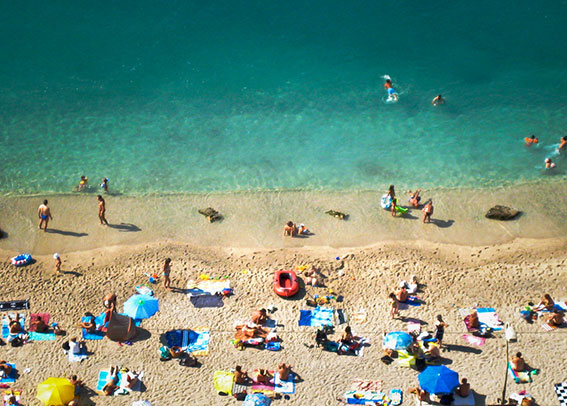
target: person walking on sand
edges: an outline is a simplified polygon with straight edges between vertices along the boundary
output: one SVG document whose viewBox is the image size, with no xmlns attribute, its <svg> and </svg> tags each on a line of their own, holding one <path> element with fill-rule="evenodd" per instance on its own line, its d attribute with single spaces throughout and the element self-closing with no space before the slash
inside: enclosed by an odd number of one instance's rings
<svg viewBox="0 0 567 406">
<path fill-rule="evenodd" d="M 171 267 L 170 269 L 171 260 L 170 258 L 166 258 L 163 268 L 163 272 L 162 274 L 164 278 L 163 287 L 168 290 L 171 290 L 170 283 L 171 283 L 170 279 L 170 275 Z"/>
<path fill-rule="evenodd" d="M 60 274 L 61 270 L 62 261 L 59 254 L 57 253 L 56 252 L 53 256 L 53 257 L 55 261 L 55 269 L 58 274 L 59 272 Z"/>
<path fill-rule="evenodd" d="M 48 221 L 53 219 L 50 209 L 48 206 L 48 201 L 47 199 L 42 202 L 44 203 L 40 205 L 38 209 L 38 218 L 40 219 L 39 224 L 39 229 L 42 229 L 42 225 L 44 225 L 44 231 L 47 231 Z"/>
<path fill-rule="evenodd" d="M 431 221 L 431 215 L 433 214 L 434 210 L 433 203 L 432 205 L 432 200 L 429 200 L 425 205 L 423 209 L 422 210 L 424 214 L 423 221 L 423 223 L 430 223 Z"/>
<path fill-rule="evenodd" d="M 105 201 L 101 195 L 97 195 L 98 203 L 98 207 L 99 211 L 98 212 L 99 219 L 102 225 L 108 226 L 108 222 L 105 217 L 105 212 L 106 210 L 105 205 Z"/>
<path fill-rule="evenodd" d="M 439 348 L 442 348 L 442 344 L 445 330 L 446 327 L 448 327 L 448 324 L 444 322 L 441 315 L 437 315 L 436 318 L 434 325 L 435 325 L 435 331 L 434 336 L 436 340 L 437 340 L 439 344 Z"/>
</svg>

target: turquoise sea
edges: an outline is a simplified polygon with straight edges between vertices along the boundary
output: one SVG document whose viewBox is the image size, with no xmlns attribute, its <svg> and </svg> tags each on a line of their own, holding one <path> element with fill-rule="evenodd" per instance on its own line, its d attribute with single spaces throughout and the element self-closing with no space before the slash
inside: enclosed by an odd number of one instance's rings
<svg viewBox="0 0 567 406">
<path fill-rule="evenodd" d="M 567 159 L 556 157 L 555 177 L 542 172 L 542 164 L 562 136 L 567 134 L 567 1 L 534 1 L 514 0 L 463 2 L 431 1 L 224 1 L 210 2 L 189 0 L 160 2 L 143 0 L 111 2 L 56 1 L 0 2 L 0 150 L 0 194 L 28 194 L 70 191 L 84 173 L 94 184 L 107 175 L 112 189 L 126 194 L 291 189 L 341 190 L 382 188 L 391 182 L 402 187 L 486 187 L 564 177 L 567 172 Z M 395 104 L 386 104 L 382 75 L 391 75 L 401 100 Z M 539 147 L 527 149 L 522 138 L 534 133 L 541 139 Z M 440 92 L 448 104 L 434 108 L 431 99 Z"/>
</svg>

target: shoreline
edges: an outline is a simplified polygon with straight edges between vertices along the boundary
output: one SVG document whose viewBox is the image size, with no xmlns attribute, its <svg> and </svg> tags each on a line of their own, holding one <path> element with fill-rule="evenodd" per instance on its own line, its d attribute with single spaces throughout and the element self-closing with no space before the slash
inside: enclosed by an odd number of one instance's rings
<svg viewBox="0 0 567 406">
<path fill-rule="evenodd" d="M 96 194 L 47 196 L 55 221 L 50 221 L 47 235 L 37 230 L 37 207 L 45 196 L 0 196 L 0 210 L 4 215 L 0 227 L 9 235 L 0 241 L 0 249 L 40 254 L 73 252 L 107 246 L 128 245 L 161 241 L 179 241 L 194 246 L 209 246 L 242 248 L 351 247 L 366 247 L 382 241 L 426 241 L 471 246 L 483 246 L 508 242 L 518 238 L 567 238 L 567 207 L 563 205 L 567 191 L 567 185 L 559 183 L 487 189 L 422 190 L 422 203 L 432 197 L 435 208 L 432 224 L 422 224 L 422 209 L 411 209 L 406 216 L 394 218 L 379 206 L 380 193 L 373 191 L 350 192 L 290 191 L 249 192 L 245 193 L 139 196 L 118 196 L 106 195 L 108 228 L 98 224 Z M 511 221 L 488 220 L 484 216 L 487 210 L 497 204 L 518 208 L 523 214 Z M 314 234 L 306 238 L 282 238 L 283 224 L 289 220 L 305 224 Z M 224 216 L 222 221 L 211 224 L 196 210 L 212 206 Z M 338 220 L 324 213 L 331 209 L 350 214 L 347 220 Z M 407 206 L 406 193 L 399 190 L 398 195 L 402 205 Z"/>
</svg>

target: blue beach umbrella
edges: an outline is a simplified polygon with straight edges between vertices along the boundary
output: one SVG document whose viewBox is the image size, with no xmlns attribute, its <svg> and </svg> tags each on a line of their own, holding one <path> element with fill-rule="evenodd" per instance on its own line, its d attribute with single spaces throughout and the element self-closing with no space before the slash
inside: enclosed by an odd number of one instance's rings
<svg viewBox="0 0 567 406">
<path fill-rule="evenodd" d="M 406 350 L 413 341 L 412 336 L 405 332 L 401 332 L 392 332 L 386 335 L 383 340 L 383 346 L 390 349 L 395 350 Z"/>
<path fill-rule="evenodd" d="M 450 394 L 459 384 L 459 374 L 443 365 L 440 366 L 429 366 L 421 373 L 418 376 L 419 383 L 421 388 L 426 391 L 433 394 Z"/>
<path fill-rule="evenodd" d="M 144 295 L 132 295 L 124 304 L 124 313 L 131 318 L 139 320 L 148 318 L 155 314 L 159 309 L 158 300 L 152 296 Z"/>
</svg>

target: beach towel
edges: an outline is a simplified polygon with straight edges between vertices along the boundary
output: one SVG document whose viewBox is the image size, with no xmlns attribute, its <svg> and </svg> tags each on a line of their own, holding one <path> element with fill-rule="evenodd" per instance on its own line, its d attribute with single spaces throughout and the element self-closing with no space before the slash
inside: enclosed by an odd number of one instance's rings
<svg viewBox="0 0 567 406">
<path fill-rule="evenodd" d="M 314 327 L 331 326 L 333 325 L 334 310 L 331 308 L 317 307 L 312 310 L 300 310 L 299 326 L 312 326 Z"/>
<path fill-rule="evenodd" d="M 483 326 L 493 329 L 495 331 L 502 330 L 503 324 L 500 318 L 496 312 L 494 308 L 478 308 L 476 309 L 478 316 L 479 321 L 482 329 Z"/>
<path fill-rule="evenodd" d="M 221 293 L 225 289 L 230 289 L 230 280 L 226 279 L 221 280 L 206 280 L 198 281 L 190 280 L 187 285 L 187 296 L 190 298 L 194 296 L 207 295 L 214 295 L 217 293 Z"/>
<path fill-rule="evenodd" d="M 347 404 L 353 404 L 366 405 L 374 403 L 375 404 L 383 404 L 386 396 L 386 394 L 382 392 L 365 391 L 357 390 L 352 390 L 344 393 L 344 397 Z"/>
<path fill-rule="evenodd" d="M 198 329 L 196 330 L 175 330 L 166 332 L 165 337 L 167 345 L 170 348 L 175 346 L 179 347 L 183 350 L 196 356 L 205 356 L 209 355 L 209 350 L 210 332 L 204 329 Z"/>
<path fill-rule="evenodd" d="M 148 287 L 148 286 L 142 284 L 135 287 L 136 290 L 139 294 L 144 295 L 153 296 L 154 293 L 153 290 Z"/>
<path fill-rule="evenodd" d="M 514 371 L 510 362 L 508 364 L 508 371 L 511 378 L 514 379 L 515 383 L 528 383 L 532 382 L 531 375 L 529 372 L 524 371 L 520 372 Z"/>
<path fill-rule="evenodd" d="M 213 377 L 213 381 L 215 389 L 219 394 L 223 393 L 229 396 L 232 396 L 233 392 L 234 378 L 234 374 L 230 372 L 224 371 L 215 371 Z"/>
<path fill-rule="evenodd" d="M 5 338 L 9 338 L 10 334 L 9 331 L 9 318 L 5 315 L 2 320 L 2 337 Z M 21 315 L 20 314 L 20 319 L 19 321 L 22 328 L 22 332 L 26 331 L 25 330 L 25 316 Z"/>
<path fill-rule="evenodd" d="M 104 333 L 105 332 L 96 330 L 90 334 L 86 329 L 82 328 L 82 337 L 86 340 L 99 340 L 103 339 L 104 335 Z M 90 317 L 89 316 L 85 316 L 81 318 L 81 322 L 85 322 L 89 321 Z M 99 318 L 95 318 L 95 324 L 100 325 L 102 322 L 100 319 L 98 324 L 97 323 L 97 319 Z"/>
<path fill-rule="evenodd" d="M 463 334 L 462 337 L 467 343 L 477 346 L 481 346 L 485 344 L 486 339 L 483 337 L 479 337 L 472 335 L 467 334 Z"/>
<path fill-rule="evenodd" d="M 351 390 L 358 391 L 381 392 L 384 384 L 383 381 L 377 381 L 357 379 L 354 379 L 351 384 Z"/>
<path fill-rule="evenodd" d="M 216 295 L 200 295 L 196 296 L 190 296 L 190 300 L 194 307 L 199 308 L 216 308 L 224 306 L 224 302 L 222 296 Z"/>
<path fill-rule="evenodd" d="M 101 371 L 100 371 L 96 388 L 96 390 L 102 392 L 103 389 L 107 382 L 107 378 L 109 374 L 109 371 L 105 370 Z M 117 386 L 121 386 L 122 382 L 122 373 L 118 371 L 117 375 L 118 381 Z M 114 393 L 115 396 L 118 395 L 119 390 L 116 390 Z"/>
<path fill-rule="evenodd" d="M 1 379 L 0 378 L 0 383 L 14 383 L 16 379 L 17 372 L 15 364 L 7 363 L 7 365 L 9 365 L 13 368 L 8 376 Z"/>
<path fill-rule="evenodd" d="M 564 383 L 555 384 L 554 387 L 555 392 L 558 398 L 559 402 L 561 406 L 567 406 L 567 382 L 562 382 Z"/>
<path fill-rule="evenodd" d="M 405 302 L 400 302 L 399 304 L 399 308 L 400 310 L 404 310 L 409 308 L 409 306 L 415 306 L 413 307 L 421 306 L 422 302 L 419 298 L 418 296 L 408 296 L 408 297 Z"/>
<path fill-rule="evenodd" d="M 85 347 L 82 347 L 80 353 L 76 354 L 74 354 L 70 351 L 67 352 L 67 354 L 69 362 L 81 362 L 85 359 L 88 358 L 87 352 Z"/>
<path fill-rule="evenodd" d="M 29 310 L 30 306 L 29 305 L 29 301 L 27 300 L 17 300 L 13 301 L 0 301 L 0 311 L 6 311 L 25 310 Z"/>
<path fill-rule="evenodd" d="M 407 330 L 408 333 L 420 333 L 421 331 L 421 323 L 419 320 L 413 319 L 408 319 Z"/>
<path fill-rule="evenodd" d="M 56 340 L 56 336 L 54 332 L 53 331 L 49 331 L 45 333 L 33 332 L 29 332 L 28 334 L 29 340 L 34 341 L 51 341 Z"/>
<path fill-rule="evenodd" d="M 9 399 L 13 396 L 15 397 L 18 404 L 20 404 L 21 398 L 21 391 L 19 390 L 7 390 L 4 392 L 3 401 L 3 405 L 5 406 L 9 405 L 8 404 Z"/>
<path fill-rule="evenodd" d="M 261 393 L 268 394 L 268 395 L 275 392 L 275 387 L 273 383 L 266 384 L 254 383 L 253 383 L 251 387 L 251 391 L 254 393 Z"/>
<path fill-rule="evenodd" d="M 452 405 L 455 406 L 475 406 L 475 398 L 472 389 L 467 397 L 462 397 L 455 393 L 453 397 L 454 399 Z"/>
<path fill-rule="evenodd" d="M 295 393 L 295 383 L 294 381 L 295 377 L 293 373 L 289 373 L 288 380 L 282 381 L 277 371 L 274 375 L 274 380 L 275 392 L 285 394 L 291 394 Z"/>
<path fill-rule="evenodd" d="M 33 321 L 39 318 L 40 319 L 47 325 L 49 325 L 50 315 L 49 313 L 31 313 L 30 316 L 30 321 L 29 332 L 36 332 L 35 325 L 32 325 L 32 321 Z"/>
</svg>

